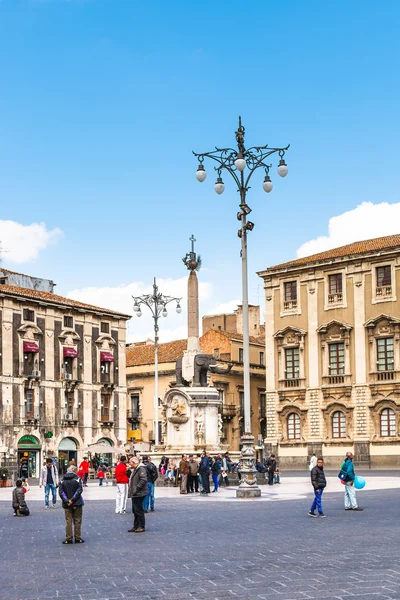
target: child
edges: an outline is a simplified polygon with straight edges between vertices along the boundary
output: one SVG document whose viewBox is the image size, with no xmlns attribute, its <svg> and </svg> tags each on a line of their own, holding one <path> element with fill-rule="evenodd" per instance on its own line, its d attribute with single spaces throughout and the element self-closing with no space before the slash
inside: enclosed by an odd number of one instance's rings
<svg viewBox="0 0 400 600">
<path fill-rule="evenodd" d="M 14 516 L 18 517 L 23 516 L 29 516 L 30 512 L 25 499 L 25 494 L 30 490 L 27 480 L 18 479 L 16 482 L 16 486 L 13 491 L 12 496 L 12 506 L 14 510 Z"/>
<path fill-rule="evenodd" d="M 274 483 L 276 484 L 280 484 L 280 469 L 277 467 L 276 467 L 274 475 Z"/>
<path fill-rule="evenodd" d="M 105 473 L 102 467 L 100 467 L 97 473 L 97 474 L 99 481 L 99 486 L 101 486 L 103 485 L 103 481 L 105 477 Z"/>
</svg>

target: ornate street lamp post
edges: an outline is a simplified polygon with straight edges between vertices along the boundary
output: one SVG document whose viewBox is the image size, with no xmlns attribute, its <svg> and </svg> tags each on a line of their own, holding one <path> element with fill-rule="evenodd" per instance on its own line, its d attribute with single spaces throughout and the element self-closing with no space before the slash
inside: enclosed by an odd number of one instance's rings
<svg viewBox="0 0 400 600">
<path fill-rule="evenodd" d="M 278 148 L 271 148 L 267 145 L 263 146 L 254 146 L 246 149 L 244 143 L 245 130 L 239 116 L 239 127 L 235 134 L 238 148 L 216 148 L 212 152 L 200 153 L 192 153 L 197 157 L 199 162 L 196 177 L 199 182 L 203 182 L 206 178 L 207 174 L 204 167 L 204 159 L 209 158 L 218 164 L 214 168 L 217 173 L 217 180 L 214 187 L 217 194 L 223 194 L 225 187 L 222 177 L 224 169 L 232 176 L 236 184 L 240 199 L 240 210 L 236 215 L 241 224 L 238 235 L 241 239 L 243 335 L 244 404 L 244 433 L 241 439 L 242 455 L 240 462 L 240 469 L 242 477 L 241 483 L 237 491 L 237 497 L 249 497 L 260 496 L 261 492 L 256 483 L 256 470 L 254 464 L 255 451 L 254 446 L 254 437 L 251 430 L 250 380 L 249 341 L 248 297 L 247 232 L 252 231 L 255 223 L 246 220 L 251 211 L 246 201 L 246 197 L 250 181 L 254 173 L 259 169 L 264 169 L 265 175 L 263 186 L 265 192 L 270 193 L 273 187 L 269 174 L 272 165 L 266 161 L 272 154 L 278 154 L 280 158 L 277 170 L 280 177 L 285 177 L 289 171 L 284 159 L 285 151 L 290 147 Z"/>
<path fill-rule="evenodd" d="M 156 278 L 154 278 L 153 289 L 153 293 L 132 298 L 135 300 L 133 308 L 135 313 L 139 318 L 142 314 L 141 305 L 147 306 L 150 310 L 154 321 L 154 336 L 155 340 L 154 344 L 155 350 L 155 375 L 154 398 L 155 430 L 154 432 L 155 446 L 158 446 L 159 442 L 158 409 L 158 398 L 159 394 L 158 389 L 158 358 L 159 326 L 158 322 L 160 316 L 167 317 L 168 314 L 166 306 L 171 302 L 176 302 L 176 311 L 179 315 L 182 311 L 180 304 L 181 298 L 166 296 L 159 292 L 156 282 Z"/>
</svg>

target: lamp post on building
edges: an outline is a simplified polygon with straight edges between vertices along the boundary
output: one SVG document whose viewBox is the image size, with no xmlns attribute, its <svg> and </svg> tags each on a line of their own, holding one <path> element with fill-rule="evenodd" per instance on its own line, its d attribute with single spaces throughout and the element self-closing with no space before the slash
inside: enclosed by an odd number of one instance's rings
<svg viewBox="0 0 400 600">
<path fill-rule="evenodd" d="M 267 159 L 274 154 L 278 154 L 280 158 L 277 170 L 280 177 L 285 177 L 289 171 L 284 159 L 285 151 L 290 147 L 278 148 L 271 148 L 267 145 L 263 146 L 254 146 L 246 149 L 244 143 L 245 130 L 239 116 L 239 125 L 235 135 L 238 148 L 216 148 L 212 152 L 200 153 L 192 153 L 197 157 L 199 162 L 196 177 L 199 182 L 203 182 L 207 175 L 204 166 L 205 157 L 218 163 L 214 168 L 217 173 L 217 180 L 214 186 L 216 194 L 223 194 L 225 187 L 222 177 L 224 169 L 233 177 L 239 193 L 240 202 L 237 217 L 241 224 L 238 234 L 241 241 L 242 277 L 243 335 L 244 404 L 244 433 L 241 439 L 242 455 L 240 466 L 242 477 L 241 483 L 237 492 L 237 497 L 248 497 L 257 496 L 261 494 L 256 482 L 254 460 L 255 455 L 254 440 L 251 430 L 250 383 L 249 334 L 248 297 L 247 232 L 253 230 L 254 223 L 246 220 L 251 211 L 247 203 L 246 197 L 253 174 L 259 169 L 263 169 L 265 173 L 263 188 L 265 192 L 270 193 L 273 187 L 269 174 L 272 165 L 267 163 Z"/>
<path fill-rule="evenodd" d="M 179 315 L 182 310 L 180 304 L 181 298 L 177 298 L 163 295 L 159 290 L 156 281 L 154 277 L 153 289 L 153 293 L 135 297 L 133 297 L 134 303 L 133 309 L 137 317 L 141 317 L 142 313 L 141 309 L 141 305 L 147 306 L 150 310 L 154 321 L 154 328 L 155 368 L 154 404 L 155 424 L 154 438 L 156 447 L 159 443 L 158 420 L 158 362 L 159 320 L 159 316 L 168 317 L 167 305 L 171 302 L 176 302 L 176 311 Z"/>
</svg>

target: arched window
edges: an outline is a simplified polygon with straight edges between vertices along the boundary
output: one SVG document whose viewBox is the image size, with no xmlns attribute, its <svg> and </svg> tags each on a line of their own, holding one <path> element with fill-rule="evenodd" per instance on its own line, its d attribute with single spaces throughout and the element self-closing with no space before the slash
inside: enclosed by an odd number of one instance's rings
<svg viewBox="0 0 400 600">
<path fill-rule="evenodd" d="M 386 408 L 382 410 L 380 417 L 380 424 L 381 436 L 383 437 L 396 436 L 396 420 L 395 413 L 391 408 Z"/>
<path fill-rule="evenodd" d="M 300 439 L 301 437 L 301 424 L 299 415 L 296 413 L 290 413 L 288 416 L 287 420 L 288 434 L 288 439 Z"/>
<path fill-rule="evenodd" d="M 344 413 L 340 411 L 335 411 L 332 416 L 332 438 L 346 438 L 346 417 Z"/>
</svg>

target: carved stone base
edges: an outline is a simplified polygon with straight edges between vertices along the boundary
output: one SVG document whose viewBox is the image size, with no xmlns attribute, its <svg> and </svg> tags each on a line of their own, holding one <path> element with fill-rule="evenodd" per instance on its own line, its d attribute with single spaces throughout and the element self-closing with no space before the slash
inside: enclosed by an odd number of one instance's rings
<svg viewBox="0 0 400 600">
<path fill-rule="evenodd" d="M 261 496 L 261 491 L 257 484 L 257 471 L 255 467 L 255 459 L 254 436 L 245 432 L 241 439 L 241 457 L 239 463 L 239 469 L 241 476 L 241 481 L 239 487 L 236 492 L 236 498 L 255 498 Z"/>
</svg>

